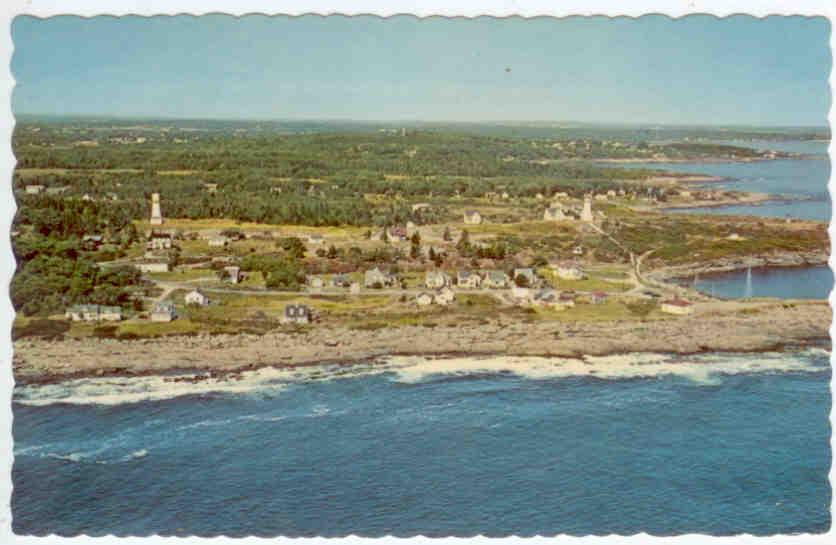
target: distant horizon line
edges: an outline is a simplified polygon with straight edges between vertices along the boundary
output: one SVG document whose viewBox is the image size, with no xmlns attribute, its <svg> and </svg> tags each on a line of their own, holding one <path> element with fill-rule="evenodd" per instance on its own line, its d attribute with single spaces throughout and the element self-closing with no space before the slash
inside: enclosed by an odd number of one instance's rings
<svg viewBox="0 0 836 545">
<path fill-rule="evenodd" d="M 721 124 L 717 123 L 683 123 L 646 121 L 648 122 L 555 120 L 468 120 L 446 119 L 364 119 L 329 117 L 312 117 L 300 118 L 278 117 L 241 117 L 159 116 L 128 114 L 67 114 L 12 112 L 16 121 L 22 121 L 26 118 L 32 119 L 126 121 L 158 121 L 185 122 L 194 121 L 256 123 L 300 123 L 307 122 L 330 123 L 350 123 L 388 125 L 409 124 L 418 125 L 425 124 L 502 125 L 510 126 L 517 125 L 538 126 L 567 125 L 559 128 L 570 128 L 574 126 L 636 127 L 657 128 L 741 128 L 764 129 L 807 129 L 830 131 L 830 124 L 816 125 L 758 125 L 742 123 Z"/>
</svg>

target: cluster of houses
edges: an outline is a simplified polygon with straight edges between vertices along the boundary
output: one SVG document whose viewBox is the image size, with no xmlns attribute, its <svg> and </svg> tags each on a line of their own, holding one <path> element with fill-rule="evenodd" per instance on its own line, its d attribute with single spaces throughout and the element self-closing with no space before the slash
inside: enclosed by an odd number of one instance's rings
<svg viewBox="0 0 836 545">
<path fill-rule="evenodd" d="M 93 304 L 80 304 L 69 307 L 65 312 L 65 318 L 74 321 L 120 321 L 123 317 L 122 309 L 118 306 L 109 306 Z"/>
<path fill-rule="evenodd" d="M 448 287 L 444 287 L 432 293 L 428 292 L 422 292 L 417 295 L 414 302 L 419 306 L 438 305 L 443 306 L 447 306 L 455 301 L 455 293 Z"/>
<path fill-rule="evenodd" d="M 360 293 L 360 283 L 353 280 L 348 274 L 338 274 L 332 277 L 330 281 L 326 281 L 322 276 L 316 275 L 309 275 L 307 278 L 307 284 L 310 289 L 316 291 L 324 288 L 328 286 L 335 288 L 344 288 L 349 289 L 350 293 L 355 294 Z"/>
<path fill-rule="evenodd" d="M 541 282 L 532 268 L 518 268 L 513 270 L 513 277 L 501 270 L 491 270 L 479 272 L 467 271 L 457 271 L 455 278 L 445 272 L 437 270 L 427 271 L 425 275 L 425 287 L 433 289 L 438 289 L 455 285 L 462 289 L 477 289 L 481 288 L 500 289 L 506 289 L 514 285 L 536 286 Z"/>
<path fill-rule="evenodd" d="M 602 212 L 593 213 L 592 204 L 594 198 L 597 201 L 605 201 L 612 197 L 616 197 L 616 192 L 612 190 L 606 193 L 594 195 L 590 194 L 585 195 L 581 208 L 575 207 L 567 207 L 561 201 L 569 197 L 563 192 L 555 193 L 553 200 L 546 208 L 543 214 L 543 221 L 557 221 L 578 220 L 589 223 L 594 222 L 597 213 L 599 218 L 603 216 Z M 463 222 L 468 225 L 478 225 L 484 222 L 484 218 L 478 210 L 466 210 L 463 214 Z M 544 199 L 543 194 L 537 194 L 537 199 Z"/>
</svg>

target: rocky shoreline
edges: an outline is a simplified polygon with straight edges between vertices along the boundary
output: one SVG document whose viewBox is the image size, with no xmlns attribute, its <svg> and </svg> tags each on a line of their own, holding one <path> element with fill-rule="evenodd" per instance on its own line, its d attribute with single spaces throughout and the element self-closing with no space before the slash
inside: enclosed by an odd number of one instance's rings
<svg viewBox="0 0 836 545">
<path fill-rule="evenodd" d="M 759 256 L 751 256 L 719 259 L 711 262 L 678 266 L 671 266 L 649 272 L 645 275 L 650 279 L 657 281 L 673 281 L 692 277 L 696 275 L 706 275 L 726 273 L 750 268 L 777 267 L 787 268 L 826 265 L 828 264 L 829 254 L 824 249 L 810 252 L 780 252 Z"/>
<path fill-rule="evenodd" d="M 747 302 L 715 301 L 697 303 L 694 315 L 645 321 L 629 320 L 596 322 L 516 321 L 491 321 L 485 324 L 430 328 L 413 326 L 364 331 L 347 328 L 313 329 L 299 333 L 273 332 L 261 336 L 249 334 L 160 338 L 141 340 L 90 339 L 53 341 L 25 339 L 14 342 L 14 375 L 18 383 L 34 384 L 97 376 L 134 376 L 197 372 L 209 377 L 233 377 L 242 371 L 271 366 L 279 367 L 367 362 L 389 355 L 443 356 L 448 354 L 581 357 L 643 352 L 691 354 L 709 351 L 728 352 L 748 352 L 776 350 L 788 345 L 827 340 L 832 311 L 826 302 L 764 300 Z"/>
</svg>

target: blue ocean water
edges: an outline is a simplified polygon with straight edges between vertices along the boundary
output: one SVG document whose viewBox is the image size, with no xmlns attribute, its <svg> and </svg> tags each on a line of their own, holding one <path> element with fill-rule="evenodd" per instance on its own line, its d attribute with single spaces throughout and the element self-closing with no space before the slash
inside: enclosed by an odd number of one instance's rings
<svg viewBox="0 0 836 545">
<path fill-rule="evenodd" d="M 757 148 L 802 153 L 808 158 L 767 161 L 720 163 L 652 163 L 629 166 L 710 175 L 729 179 L 725 181 L 708 183 L 706 187 L 752 192 L 769 193 L 782 198 L 755 205 L 738 205 L 704 208 L 670 209 L 675 212 L 688 213 L 732 215 L 752 215 L 770 217 L 788 217 L 829 222 L 831 214 L 831 205 L 827 187 L 831 169 L 827 153 L 828 142 L 811 141 L 799 142 L 738 142 L 732 141 L 727 143 Z"/>
<path fill-rule="evenodd" d="M 694 283 L 692 279 L 685 282 L 694 285 L 700 291 L 713 296 L 723 298 L 774 297 L 792 299 L 827 299 L 834 283 L 833 273 L 827 265 L 820 266 L 798 267 L 755 268 L 749 270 L 738 270 L 698 277 Z"/>
<path fill-rule="evenodd" d="M 825 532 L 830 526 L 829 365 L 827 351 L 814 348 L 792 353 L 712 354 L 682 358 L 639 355 L 591 359 L 583 363 L 541 359 L 428 361 L 420 358 L 352 371 L 334 368 L 243 380 L 214 392 L 207 385 L 189 394 L 186 385 L 164 400 L 154 379 L 94 379 L 40 388 L 17 388 L 14 409 L 13 528 L 16 533 L 46 534 L 331 536 L 356 535 L 438 536 L 636 533 L 669 535 L 694 532 L 720 535 Z M 135 392 L 131 403 L 116 403 L 110 393 Z"/>
</svg>

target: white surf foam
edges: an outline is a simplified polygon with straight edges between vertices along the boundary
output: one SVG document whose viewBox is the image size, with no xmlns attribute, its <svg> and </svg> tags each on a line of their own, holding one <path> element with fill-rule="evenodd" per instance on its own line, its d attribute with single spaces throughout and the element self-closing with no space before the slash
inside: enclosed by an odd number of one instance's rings
<svg viewBox="0 0 836 545">
<path fill-rule="evenodd" d="M 85 456 L 81 453 L 75 452 L 68 454 L 63 454 L 51 453 L 47 454 L 48 457 L 77 463 L 81 461 Z"/>
<path fill-rule="evenodd" d="M 506 373 L 535 380 L 576 377 L 589 377 L 614 380 L 676 376 L 707 384 L 717 383 L 723 375 L 755 373 L 800 372 L 816 372 L 822 369 L 803 355 L 790 353 L 744 354 L 714 354 L 683 357 L 672 355 L 644 353 L 578 358 L 510 357 L 465 357 L 434 359 L 391 357 L 388 362 L 400 382 L 409 383 L 421 382 L 439 376 Z"/>
<path fill-rule="evenodd" d="M 363 364 L 348 366 L 314 366 L 294 368 L 279 368 L 269 367 L 243 372 L 233 377 L 221 378 L 206 378 L 206 375 L 192 374 L 173 377 L 154 376 L 132 377 L 100 377 L 71 380 L 53 384 L 25 386 L 15 388 L 15 401 L 24 405 L 41 406 L 62 403 L 84 405 L 88 404 L 112 405 L 164 400 L 184 396 L 222 393 L 233 394 L 278 394 L 290 384 L 314 381 L 328 381 L 384 373 L 385 369 L 378 365 Z M 188 380 L 196 377 L 203 379 L 195 382 Z"/>
<path fill-rule="evenodd" d="M 287 372 L 272 368 L 266 368 L 243 374 L 239 378 L 221 379 L 214 378 L 201 380 L 197 382 L 181 381 L 174 381 L 172 377 L 153 376 L 139 377 L 107 377 L 72 380 L 54 384 L 19 387 L 15 393 L 15 401 L 22 404 L 38 406 L 60 403 L 111 405 L 161 400 L 190 395 L 202 395 L 216 393 L 247 393 L 259 390 L 281 391 L 287 385 L 281 381 L 287 379 Z M 189 375 L 178 378 L 191 378 L 196 375 Z"/>
<path fill-rule="evenodd" d="M 316 366 L 300 368 L 266 368 L 245 372 L 233 378 L 208 378 L 195 382 L 174 380 L 160 376 L 87 378 L 46 385 L 17 387 L 15 391 L 15 401 L 22 404 L 40 406 L 61 403 L 111 405 L 170 399 L 182 396 L 220 393 L 233 394 L 277 394 L 292 384 L 338 380 L 390 373 L 398 383 L 417 383 L 439 376 L 464 376 L 476 374 L 509 374 L 535 380 L 576 377 L 592 377 L 612 380 L 676 376 L 707 384 L 715 383 L 724 375 L 748 373 L 812 372 L 822 370 L 821 360 L 829 351 L 819 348 L 810 348 L 801 351 L 748 354 L 714 353 L 683 357 L 674 355 L 643 353 L 580 358 L 496 356 L 492 357 L 447 357 L 391 356 L 375 364 L 347 366 Z M 214 420 L 189 425 L 193 427 L 215 425 Z M 328 414 L 327 408 L 317 408 L 312 416 Z M 280 420 L 284 416 L 272 416 Z"/>
</svg>

